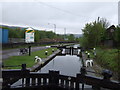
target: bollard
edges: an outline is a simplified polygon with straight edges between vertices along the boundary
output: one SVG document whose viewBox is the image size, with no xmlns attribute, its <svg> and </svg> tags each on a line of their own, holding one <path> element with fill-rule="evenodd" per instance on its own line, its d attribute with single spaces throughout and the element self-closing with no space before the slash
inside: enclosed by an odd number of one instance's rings
<svg viewBox="0 0 120 90">
<path fill-rule="evenodd" d="M 54 52 L 54 49 L 52 49 L 52 52 Z"/>
<path fill-rule="evenodd" d="M 96 48 L 93 48 L 93 55 L 96 56 L 96 50 L 95 52 Z"/>
<path fill-rule="evenodd" d="M 86 54 L 88 54 L 87 50 L 85 53 Z"/>
<path fill-rule="evenodd" d="M 45 51 L 45 55 L 48 55 L 48 51 Z"/>
<path fill-rule="evenodd" d="M 22 69 L 20 70 L 26 70 L 26 64 L 23 64 L 21 65 Z"/>
<path fill-rule="evenodd" d="M 9 84 L 8 83 L 5 89 L 7 89 L 5 90 L 10 89 L 11 85 Z"/>
<path fill-rule="evenodd" d="M 88 53 L 88 59 L 90 59 L 90 53 Z"/>
<path fill-rule="evenodd" d="M 82 51 L 80 51 L 80 57 L 82 57 Z"/>
<path fill-rule="evenodd" d="M 95 48 L 92 49 L 95 51 Z"/>
<path fill-rule="evenodd" d="M 102 75 L 104 76 L 103 79 L 109 81 L 110 81 L 110 77 L 111 78 L 113 73 L 109 70 L 106 69 L 102 71 Z"/>
<path fill-rule="evenodd" d="M 86 68 L 85 67 L 81 67 L 81 71 L 80 69 L 81 75 L 85 75 L 86 73 Z"/>
</svg>

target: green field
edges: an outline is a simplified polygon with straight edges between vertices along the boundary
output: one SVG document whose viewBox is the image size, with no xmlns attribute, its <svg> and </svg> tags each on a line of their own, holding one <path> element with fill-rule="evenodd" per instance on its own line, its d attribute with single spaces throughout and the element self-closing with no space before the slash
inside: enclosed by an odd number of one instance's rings
<svg viewBox="0 0 120 90">
<path fill-rule="evenodd" d="M 52 50 L 53 49 L 54 49 L 56 52 L 57 48 L 48 48 L 49 49 L 39 50 L 41 51 L 36 51 L 31 53 L 31 56 L 27 55 L 29 54 L 22 56 L 13 56 L 9 58 L 8 59 L 3 61 L 4 66 L 14 66 L 18 65 L 25 64 L 27 65 L 27 69 L 28 68 L 32 67 L 35 63 L 34 60 L 35 56 L 38 56 L 43 59 L 44 58 L 45 58 L 53 53 Z M 5 67 L 5 69 L 18 69 L 22 67 L 20 67 Z M 45 55 L 45 51 L 48 51 L 48 55 Z"/>
</svg>

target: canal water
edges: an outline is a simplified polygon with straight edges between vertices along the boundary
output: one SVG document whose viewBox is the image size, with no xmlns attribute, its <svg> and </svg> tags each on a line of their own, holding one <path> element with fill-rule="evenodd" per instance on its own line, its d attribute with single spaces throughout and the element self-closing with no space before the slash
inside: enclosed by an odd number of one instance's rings
<svg viewBox="0 0 120 90">
<path fill-rule="evenodd" d="M 42 68 L 40 68 L 42 69 L 37 72 L 42 73 L 48 73 L 50 69 L 51 70 L 60 71 L 60 74 L 65 75 L 72 76 L 76 76 L 76 74 L 80 72 L 80 68 L 82 67 L 81 59 L 75 55 L 67 55 L 65 56 L 57 56 L 52 60 L 45 66 Z"/>
<path fill-rule="evenodd" d="M 72 76 L 76 76 L 77 73 L 80 73 L 80 68 L 82 67 L 82 63 L 81 58 L 76 55 L 66 55 L 64 56 L 57 56 L 46 65 L 42 68 L 40 68 L 42 69 L 37 72 L 42 73 L 48 73 L 50 69 L 51 70 L 60 71 L 60 74 L 65 75 Z M 76 44 L 75 46 L 74 44 L 74 48 L 78 47 L 79 45 L 80 44 Z M 64 51 L 66 50 L 63 50 L 62 53 L 66 53 Z"/>
</svg>

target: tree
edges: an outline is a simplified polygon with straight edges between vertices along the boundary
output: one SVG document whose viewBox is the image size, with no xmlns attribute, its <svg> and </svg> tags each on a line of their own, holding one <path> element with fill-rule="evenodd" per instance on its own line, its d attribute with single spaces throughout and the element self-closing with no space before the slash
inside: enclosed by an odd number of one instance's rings
<svg viewBox="0 0 120 90">
<path fill-rule="evenodd" d="M 95 22 L 87 23 L 84 28 L 83 30 L 82 28 L 83 34 L 83 38 L 82 43 L 85 43 L 82 45 L 85 45 L 87 47 L 95 47 L 99 45 L 100 45 L 101 41 L 103 41 L 105 37 L 105 31 L 108 26 L 108 21 L 107 23 L 106 19 L 101 18 L 103 19 L 98 18 L 98 20 L 93 21 Z"/>
<path fill-rule="evenodd" d="M 74 35 L 72 34 L 71 34 L 67 36 L 68 40 L 70 41 L 74 41 L 75 39 Z"/>
<path fill-rule="evenodd" d="M 50 39 L 55 41 L 55 39 L 62 40 L 63 40 L 64 36 L 62 35 L 58 35 L 51 31 L 45 31 L 35 30 L 35 37 L 34 35 L 35 39 L 35 42 L 40 42 L 41 40 L 47 38 L 45 39 Z M 26 28 L 19 27 L 7 26 L 3 26 L 5 25 L 1 26 L 3 25 L 0 26 L 2 29 L 6 29 L 9 30 L 9 38 L 25 38 L 25 36 Z"/>
</svg>

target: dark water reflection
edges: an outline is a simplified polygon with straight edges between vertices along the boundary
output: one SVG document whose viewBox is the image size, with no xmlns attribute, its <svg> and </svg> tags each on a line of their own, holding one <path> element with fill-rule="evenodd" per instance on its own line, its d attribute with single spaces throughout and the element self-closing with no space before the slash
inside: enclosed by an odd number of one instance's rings
<svg viewBox="0 0 120 90">
<path fill-rule="evenodd" d="M 51 70 L 55 70 L 60 71 L 60 74 L 64 75 L 75 76 L 77 75 L 75 74 L 80 72 L 81 65 L 82 67 L 81 60 L 81 59 L 75 55 L 71 56 L 73 55 L 67 55 L 65 56 L 57 56 L 52 60 L 45 66 L 39 71 L 37 72 L 44 73 L 48 73 L 50 69 Z"/>
</svg>

